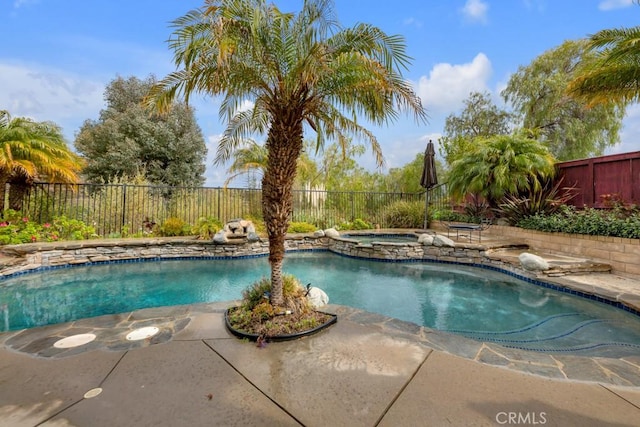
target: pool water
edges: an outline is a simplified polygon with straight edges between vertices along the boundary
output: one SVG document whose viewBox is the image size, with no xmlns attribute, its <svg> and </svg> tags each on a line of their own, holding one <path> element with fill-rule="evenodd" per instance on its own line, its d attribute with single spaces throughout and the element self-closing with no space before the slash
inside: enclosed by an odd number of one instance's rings
<svg viewBox="0 0 640 427">
<path fill-rule="evenodd" d="M 537 351 L 583 354 L 617 357 L 629 354 L 640 354 L 640 317 L 604 304 L 537 286 L 500 273 L 471 267 L 422 263 L 392 263 L 348 258 L 327 252 L 287 253 L 283 270 L 298 277 L 304 285 L 311 283 L 327 292 L 331 303 L 346 305 L 425 326 L 511 347 Z M 118 264 L 108 264 L 52 270 L 15 277 L 0 282 L 0 308 L 5 304 L 9 329 L 14 330 L 108 314 L 126 312 L 141 308 L 240 299 L 243 289 L 259 279 L 270 275 L 267 257 L 254 258 L 215 260 L 172 260 Z"/>
</svg>

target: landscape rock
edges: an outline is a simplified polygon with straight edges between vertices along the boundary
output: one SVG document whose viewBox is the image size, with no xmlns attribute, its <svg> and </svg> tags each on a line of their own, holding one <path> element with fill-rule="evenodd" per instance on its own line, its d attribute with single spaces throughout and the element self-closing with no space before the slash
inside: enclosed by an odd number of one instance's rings
<svg viewBox="0 0 640 427">
<path fill-rule="evenodd" d="M 432 246 L 434 241 L 434 236 L 429 234 L 421 234 L 418 238 L 418 243 L 423 245 L 426 246 Z"/>
<path fill-rule="evenodd" d="M 340 235 L 340 233 L 334 228 L 330 228 L 324 231 L 326 237 L 339 237 Z"/>
<path fill-rule="evenodd" d="M 433 239 L 433 245 L 437 247 L 455 247 L 455 242 L 452 240 L 444 236 L 440 235 L 436 235 Z"/>
<path fill-rule="evenodd" d="M 329 300 L 328 296 L 322 289 L 315 287 L 311 287 L 307 295 L 307 298 L 309 302 L 314 308 L 318 308 L 328 304 Z"/>
<path fill-rule="evenodd" d="M 523 252 L 518 258 L 523 268 L 527 270 L 534 271 L 541 271 L 548 270 L 550 267 L 547 261 L 541 257 L 527 252 Z"/>
<path fill-rule="evenodd" d="M 228 242 L 228 240 L 226 237 L 226 233 L 223 229 L 215 234 L 213 238 L 213 242 L 217 244 L 224 244 Z"/>
</svg>

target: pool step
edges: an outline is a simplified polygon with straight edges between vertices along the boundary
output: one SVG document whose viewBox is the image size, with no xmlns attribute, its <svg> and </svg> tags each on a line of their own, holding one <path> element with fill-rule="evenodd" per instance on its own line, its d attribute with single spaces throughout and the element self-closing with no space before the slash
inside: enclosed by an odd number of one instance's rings
<svg viewBox="0 0 640 427">
<path fill-rule="evenodd" d="M 546 253 L 541 253 L 521 247 L 514 247 L 510 248 L 499 248 L 488 250 L 486 253 L 489 258 L 494 259 L 520 267 L 521 263 L 518 257 L 525 252 L 531 253 L 539 256 L 546 260 L 551 268 L 540 273 L 549 277 L 559 277 L 569 275 L 580 275 L 590 273 L 610 273 L 612 269 L 611 265 L 586 259 Z"/>
<path fill-rule="evenodd" d="M 533 324 L 514 330 L 498 332 L 474 332 L 456 331 L 462 335 L 479 341 L 495 343 L 505 347 L 538 352 L 587 354 L 591 351 L 597 351 L 598 356 L 609 347 L 619 357 L 620 353 L 628 350 L 630 354 L 636 354 L 640 349 L 640 331 L 631 331 L 627 329 L 625 334 L 620 335 L 620 329 L 615 325 L 626 323 L 622 320 L 604 319 L 594 319 L 575 313 L 567 313 L 550 316 Z M 602 337 L 594 342 L 593 337 Z M 616 337 L 611 339 L 613 333 Z M 584 339 L 585 335 L 589 339 Z"/>
</svg>

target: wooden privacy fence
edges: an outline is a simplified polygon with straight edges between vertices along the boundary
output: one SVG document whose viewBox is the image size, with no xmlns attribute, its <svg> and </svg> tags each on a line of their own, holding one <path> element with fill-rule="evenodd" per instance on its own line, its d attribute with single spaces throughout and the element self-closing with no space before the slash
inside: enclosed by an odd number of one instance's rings
<svg viewBox="0 0 640 427">
<path fill-rule="evenodd" d="M 586 207 L 602 208 L 607 207 L 603 202 L 611 197 L 619 199 L 625 202 L 640 205 L 640 151 L 634 152 L 604 156 L 588 159 L 570 161 L 558 163 L 559 177 L 564 177 L 563 185 L 568 187 L 575 186 L 576 195 L 569 203 L 579 208 Z"/>
<path fill-rule="evenodd" d="M 224 222 L 236 218 L 261 218 L 261 189 L 150 186 L 122 184 L 81 184 L 73 185 L 42 183 L 36 183 L 29 187 L 18 187 L 8 183 L 5 187 L 2 210 L 10 208 L 19 211 L 21 215 L 39 223 L 51 222 L 54 218 L 62 216 L 78 220 L 95 227 L 97 234 L 106 237 L 116 234 L 128 234 L 148 230 L 155 224 L 162 224 L 167 218 L 174 217 L 179 218 L 192 225 L 196 224 L 199 218 L 214 218 Z M 394 204 L 401 201 L 425 203 L 425 193 L 342 192 L 311 190 L 295 190 L 292 221 L 312 223 L 321 228 L 326 228 L 360 219 L 383 228 L 387 227 L 387 213 Z M 439 186 L 432 191 L 430 197 L 430 209 L 443 209 L 447 207 L 445 186 Z"/>
</svg>

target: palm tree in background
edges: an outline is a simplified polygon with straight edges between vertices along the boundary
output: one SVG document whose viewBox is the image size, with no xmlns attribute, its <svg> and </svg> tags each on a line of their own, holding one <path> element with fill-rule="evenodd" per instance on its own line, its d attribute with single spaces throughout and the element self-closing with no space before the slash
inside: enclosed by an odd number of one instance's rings
<svg viewBox="0 0 640 427">
<path fill-rule="evenodd" d="M 240 147 L 235 150 L 233 154 L 233 163 L 226 172 L 230 174 L 223 184 L 226 189 L 231 181 L 244 174 L 249 174 L 255 172 L 263 173 L 267 165 L 267 151 L 265 147 L 252 140 L 248 140 L 245 147 Z"/>
<path fill-rule="evenodd" d="M 265 146 L 258 143 L 252 140 L 247 140 L 244 147 L 237 148 L 232 155 L 233 162 L 227 171 L 229 177 L 225 180 L 224 187 L 227 188 L 230 182 L 242 175 L 248 175 L 256 173 L 262 177 L 267 168 L 267 164 L 268 154 Z M 297 171 L 297 178 L 307 181 L 317 168 L 315 162 L 305 154 L 301 154 L 298 160 Z M 298 182 L 299 187 L 303 187 L 307 182 Z"/>
<path fill-rule="evenodd" d="M 381 149 L 375 136 L 355 119 L 359 116 L 374 124 L 387 124 L 397 118 L 401 111 L 411 111 L 418 121 L 426 122 L 426 115 L 419 98 L 400 73 L 410 63 L 402 37 L 388 35 L 372 25 L 360 24 L 352 28 L 341 28 L 335 19 L 332 0 L 305 0 L 299 13 L 285 13 L 263 0 L 206 0 L 204 6 L 174 21 L 175 30 L 169 42 L 178 70 L 165 77 L 150 93 L 148 104 L 166 111 L 177 96 L 183 95 L 187 102 L 192 92 L 223 96 L 219 114 L 228 124 L 218 146 L 216 162 L 223 163 L 229 160 L 234 150 L 253 134 L 266 134 L 267 165 L 262 180 L 262 210 L 269 240 L 269 261 L 271 268 L 271 304 L 279 308 L 283 303 L 283 286 L 282 267 L 285 250 L 285 239 L 293 204 L 292 189 L 296 175 L 297 162 L 302 152 L 305 125 L 316 132 L 316 147 L 323 147 L 325 139 L 336 140 L 340 145 L 348 144 L 350 135 L 368 142 L 379 165 L 384 164 Z M 247 100 L 253 102 L 253 108 L 246 110 L 239 108 Z"/>
<path fill-rule="evenodd" d="M 598 57 L 596 62 L 585 67 L 583 71 L 568 85 L 568 92 L 572 95 L 586 100 L 592 105 L 612 103 L 619 103 L 623 105 L 640 101 L 640 26 L 631 28 L 611 29 L 602 30 L 591 36 L 588 42 L 588 49 L 598 52 Z"/>
<path fill-rule="evenodd" d="M 20 209 L 22 196 L 26 190 L 34 181 L 39 179 L 62 183 L 75 184 L 79 182 L 79 172 L 82 166 L 81 159 L 70 150 L 65 142 L 60 127 L 50 122 L 36 122 L 27 118 L 12 118 L 8 111 L 0 110 L 0 201 L 4 202 L 5 187 L 8 182 L 12 182 L 9 205 L 12 209 Z"/>
<path fill-rule="evenodd" d="M 521 131 L 512 135 L 497 135 L 493 137 L 475 139 L 472 148 L 453 162 L 449 174 L 448 187 L 453 197 L 460 199 L 470 193 L 484 197 L 491 209 L 497 208 L 503 197 L 510 194 L 517 194 L 521 191 L 539 190 L 544 180 L 554 176 L 555 170 L 555 159 L 545 145 Z"/>
</svg>

